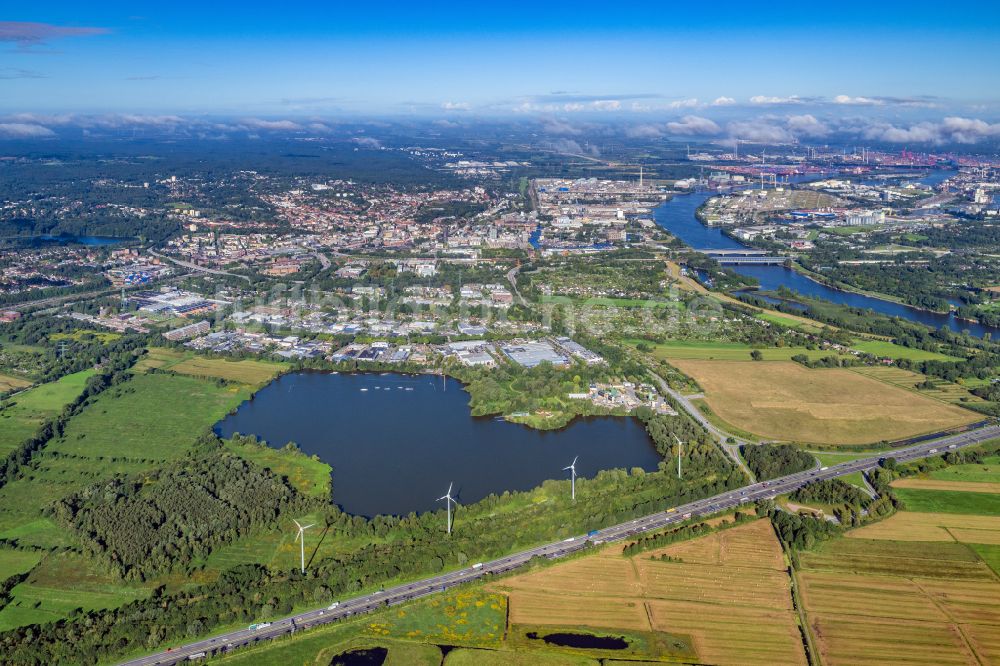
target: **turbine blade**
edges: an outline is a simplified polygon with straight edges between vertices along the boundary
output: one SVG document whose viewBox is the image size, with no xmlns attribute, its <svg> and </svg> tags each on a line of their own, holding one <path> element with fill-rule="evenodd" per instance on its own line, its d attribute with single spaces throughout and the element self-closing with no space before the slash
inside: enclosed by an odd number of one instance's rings
<svg viewBox="0 0 1000 666">
<path fill-rule="evenodd" d="M 297 520 L 293 519 L 292 519 L 293 521 L 300 530 L 302 529 L 301 525 Z"/>
<path fill-rule="evenodd" d="M 313 527 L 316 524 L 310 524 L 303 527 L 302 528 L 303 532 L 306 529 Z"/>
<path fill-rule="evenodd" d="M 573 463 L 572 461 L 571 467 L 575 467 L 575 465 L 578 460 L 578 456 L 577 455 L 574 459 Z"/>
<path fill-rule="evenodd" d="M 450 497 L 453 486 L 453 482 L 449 484 L 449 488 L 447 493 L 447 497 L 448 495 Z"/>
</svg>

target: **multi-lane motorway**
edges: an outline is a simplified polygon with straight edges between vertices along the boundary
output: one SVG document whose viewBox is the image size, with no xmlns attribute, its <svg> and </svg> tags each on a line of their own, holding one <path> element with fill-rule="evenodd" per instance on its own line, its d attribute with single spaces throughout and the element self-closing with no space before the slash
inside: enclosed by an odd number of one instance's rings
<svg viewBox="0 0 1000 666">
<path fill-rule="evenodd" d="M 534 557 L 558 558 L 586 548 L 589 543 L 598 544 L 633 538 L 645 532 L 662 528 L 700 516 L 708 515 L 790 492 L 812 481 L 833 478 L 875 467 L 882 456 L 874 456 L 785 476 L 693 502 L 594 532 L 551 543 L 445 574 L 394 587 L 369 595 L 345 600 L 326 608 L 301 613 L 254 629 L 242 629 L 122 663 L 127 666 L 149 666 L 175 664 L 230 650 L 371 611 L 384 606 L 399 604 L 494 574 L 501 574 L 525 565 Z M 977 429 L 885 453 L 902 462 L 917 459 L 976 444 L 1000 436 L 1000 425 L 988 425 Z"/>
</svg>

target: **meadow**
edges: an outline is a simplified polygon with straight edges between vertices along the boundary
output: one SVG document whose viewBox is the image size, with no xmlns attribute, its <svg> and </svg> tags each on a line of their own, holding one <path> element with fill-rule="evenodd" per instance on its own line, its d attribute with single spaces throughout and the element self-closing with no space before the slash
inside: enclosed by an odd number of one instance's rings
<svg viewBox="0 0 1000 666">
<path fill-rule="evenodd" d="M 80 395 L 93 371 L 89 370 L 65 376 L 57 381 L 41 385 L 0 402 L 0 455 L 5 455 L 33 435 L 45 420 L 58 415 L 62 408 Z"/>
<path fill-rule="evenodd" d="M 950 404 L 975 403 L 981 403 L 985 401 L 971 393 L 967 388 L 959 384 L 936 379 L 930 382 L 935 386 L 931 389 L 915 388 L 929 380 L 926 375 L 890 366 L 853 367 L 852 371 L 902 388 L 916 392 L 920 395 L 939 400 Z"/>
<path fill-rule="evenodd" d="M 52 438 L 24 475 L 0 488 L 0 538 L 13 542 L 22 550 L 0 551 L 0 572 L 29 573 L 27 579 L 13 588 L 10 602 L 0 612 L 0 629 L 60 619 L 75 611 L 116 606 L 150 594 L 157 583 L 166 583 L 173 589 L 195 581 L 164 579 L 141 584 L 126 584 L 107 573 L 96 559 L 77 554 L 80 547 L 74 534 L 47 516 L 47 507 L 61 498 L 119 474 L 133 474 L 185 456 L 200 435 L 251 394 L 254 387 L 187 376 L 138 372 L 125 382 L 106 389 L 67 423 L 61 437 Z M 0 431 L 0 441 L 10 447 L 34 433 L 42 419 L 59 413 L 63 405 L 79 395 L 92 371 L 72 375 L 17 396 L 3 412 L 4 426 Z M 288 476 L 311 494 L 328 493 L 329 467 L 301 455 L 294 456 L 256 447 L 240 447 L 247 458 Z M 210 579 L 218 574 L 219 569 L 210 569 L 199 576 Z M 22 553 L 38 559 L 33 563 Z"/>
<path fill-rule="evenodd" d="M 142 372 L 152 368 L 200 378 L 220 379 L 247 384 L 258 387 L 262 386 L 275 377 L 288 366 L 280 363 L 250 359 L 237 360 L 224 358 L 208 358 L 195 355 L 194 352 L 155 347 L 149 349 L 147 354 L 135 365 L 135 371 Z"/>
<path fill-rule="evenodd" d="M 790 361 L 793 356 L 802 354 L 814 360 L 830 356 L 838 356 L 837 352 L 830 350 L 810 350 L 803 347 L 766 347 L 756 348 L 741 343 L 694 341 L 672 341 L 667 343 L 645 343 L 653 346 L 652 356 L 658 359 L 672 361 L 676 359 L 720 360 L 737 361 L 751 360 L 751 353 L 755 348 L 762 353 L 762 361 Z M 629 339 L 628 344 L 635 345 L 642 341 Z"/>
<path fill-rule="evenodd" d="M 949 361 L 959 361 L 963 359 L 936 352 L 912 348 L 881 340 L 858 340 L 850 346 L 854 349 L 877 356 L 898 359 L 908 359 L 916 361 L 930 360 Z"/>
<path fill-rule="evenodd" d="M 977 420 L 977 414 L 925 398 L 844 369 L 808 369 L 796 363 L 672 359 L 671 363 L 698 383 L 704 390 L 706 402 L 722 421 L 760 436 L 780 440 L 829 445 L 856 445 L 903 438 L 953 427 Z"/>
</svg>

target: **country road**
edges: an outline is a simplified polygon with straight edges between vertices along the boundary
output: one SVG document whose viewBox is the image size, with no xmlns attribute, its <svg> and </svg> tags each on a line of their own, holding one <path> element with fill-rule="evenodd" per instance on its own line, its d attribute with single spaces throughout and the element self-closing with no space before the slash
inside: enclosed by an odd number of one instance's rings
<svg viewBox="0 0 1000 666">
<path fill-rule="evenodd" d="M 219 654 L 261 641 L 373 611 L 379 608 L 403 603 L 492 575 L 501 574 L 526 565 L 533 557 L 559 558 L 579 551 L 590 546 L 637 537 L 645 532 L 671 526 L 693 518 L 712 514 L 790 492 L 814 481 L 833 478 L 874 468 L 882 457 L 889 456 L 903 462 L 977 444 L 1000 436 L 1000 425 L 991 424 L 977 429 L 873 456 L 789 475 L 766 482 L 757 483 L 593 532 L 550 543 L 496 559 L 360 597 L 350 598 L 325 608 L 303 612 L 255 629 L 241 629 L 121 663 L 125 666 L 152 666 L 173 664 Z"/>
</svg>

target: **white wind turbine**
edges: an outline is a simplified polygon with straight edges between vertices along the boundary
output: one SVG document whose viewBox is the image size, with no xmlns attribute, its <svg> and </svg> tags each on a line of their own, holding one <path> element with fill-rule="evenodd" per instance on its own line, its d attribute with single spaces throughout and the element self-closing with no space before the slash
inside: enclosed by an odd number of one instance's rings
<svg viewBox="0 0 1000 666">
<path fill-rule="evenodd" d="M 305 530 L 314 526 L 314 524 L 311 524 L 303 526 L 298 521 L 293 519 L 293 521 L 296 525 L 298 529 L 298 532 L 295 540 L 300 542 L 300 564 L 301 572 L 304 573 L 304 532 Z"/>
<path fill-rule="evenodd" d="M 437 501 L 446 501 L 447 513 L 447 533 L 451 535 L 452 526 L 451 507 L 452 503 L 458 504 L 451 495 L 453 483 L 450 483 L 448 491 L 446 495 L 438 499 Z"/>
<path fill-rule="evenodd" d="M 567 470 L 571 471 L 571 499 L 575 501 L 575 482 L 576 474 L 575 465 L 578 459 L 578 456 L 574 458 L 574 459 L 570 466 L 563 468 L 563 472 Z"/>
</svg>

